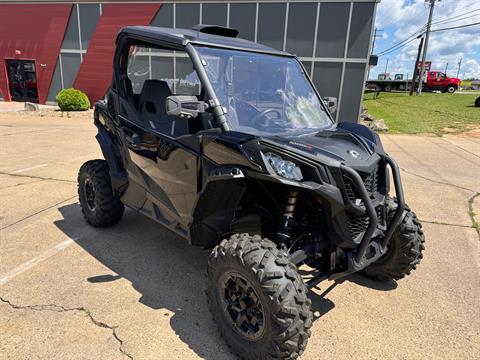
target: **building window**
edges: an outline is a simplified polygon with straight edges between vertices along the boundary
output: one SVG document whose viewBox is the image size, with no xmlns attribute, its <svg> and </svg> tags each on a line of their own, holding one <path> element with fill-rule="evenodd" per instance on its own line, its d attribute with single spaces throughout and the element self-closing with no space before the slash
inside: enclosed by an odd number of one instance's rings
<svg viewBox="0 0 480 360">
<path fill-rule="evenodd" d="M 309 78 L 311 74 L 312 62 L 310 61 L 302 61 L 302 65 L 304 66 L 306 73 L 308 76 Z"/>
<path fill-rule="evenodd" d="M 348 57 L 351 58 L 366 58 L 369 50 L 370 35 L 372 26 L 373 16 L 375 4 L 373 3 L 354 3 L 353 7 L 349 38 Z"/>
<path fill-rule="evenodd" d="M 70 17 L 68 22 L 61 49 L 47 98 L 48 101 L 56 101 L 55 97 L 61 89 L 72 87 L 79 69 L 94 33 L 101 14 L 101 8 L 99 4 L 74 4 L 71 9 Z"/>
<path fill-rule="evenodd" d="M 214 25 L 227 26 L 227 3 L 202 3 L 202 19 L 201 23 L 204 24 Z"/>
<path fill-rule="evenodd" d="M 257 37 L 257 42 L 280 50 L 283 50 L 283 43 L 285 23 L 286 7 L 286 3 L 260 3 L 259 5 Z"/>
<path fill-rule="evenodd" d="M 162 4 L 159 10 L 154 18 L 151 23 L 151 25 L 155 26 L 164 27 L 173 27 L 173 5 L 171 4 Z"/>
<path fill-rule="evenodd" d="M 315 86 L 319 93 L 323 97 L 339 97 L 341 77 L 342 71 L 342 63 L 338 62 L 314 62 L 313 81 Z"/>
<path fill-rule="evenodd" d="M 200 8 L 199 4 L 191 4 L 177 3 L 175 6 L 175 12 L 176 28 L 184 28 L 189 29 L 196 25 L 200 23 Z"/>
<path fill-rule="evenodd" d="M 313 52 L 313 45 L 315 33 L 315 26 L 317 7 L 317 3 L 291 3 L 289 6 L 289 11 L 286 46 L 286 51 L 296 54 L 298 56 L 312 56 Z"/>
<path fill-rule="evenodd" d="M 64 38 L 61 48 L 64 49 L 80 49 L 78 18 L 77 6 L 73 4 L 70 16 Z"/>
<path fill-rule="evenodd" d="M 59 56 L 61 57 L 61 61 L 63 76 L 63 88 L 69 88 L 73 86 L 73 83 L 80 67 L 81 61 L 81 55 L 74 53 L 63 53 Z"/>
<path fill-rule="evenodd" d="M 239 37 L 252 41 L 256 40 L 255 39 L 255 28 L 256 8 L 256 4 L 252 3 L 231 3 L 230 6 L 230 13 L 229 26 L 238 30 L 239 32 Z"/>
<path fill-rule="evenodd" d="M 98 4 L 79 4 L 78 7 L 80 18 L 81 41 L 82 49 L 87 50 L 90 41 L 95 31 L 96 26 L 100 16 L 100 10 Z"/>
<path fill-rule="evenodd" d="M 342 87 L 341 103 L 349 104 L 346 106 L 341 106 L 338 119 L 341 121 L 357 122 L 359 114 L 359 109 L 362 97 L 366 63 L 346 63 L 343 84 L 349 84 Z"/>
<path fill-rule="evenodd" d="M 349 17 L 350 3 L 321 3 L 318 24 L 316 51 L 316 57 L 325 57 L 342 58 L 344 57 L 346 37 Z"/>
<path fill-rule="evenodd" d="M 62 90 L 62 85 L 60 67 L 60 61 L 61 60 L 57 59 L 57 62 L 52 80 L 50 86 L 47 98 L 48 103 L 49 102 L 56 102 L 56 97 L 60 90 Z"/>
</svg>

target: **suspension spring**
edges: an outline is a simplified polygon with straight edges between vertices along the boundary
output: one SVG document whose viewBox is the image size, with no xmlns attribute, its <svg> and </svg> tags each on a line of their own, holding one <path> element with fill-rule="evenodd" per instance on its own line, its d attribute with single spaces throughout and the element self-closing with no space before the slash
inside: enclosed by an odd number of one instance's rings
<svg viewBox="0 0 480 360">
<path fill-rule="evenodd" d="M 291 238 L 290 229 L 290 224 L 295 213 L 299 193 L 296 189 L 289 192 L 287 201 L 280 225 L 280 227 L 277 233 L 278 242 L 281 246 L 289 243 Z"/>
<path fill-rule="evenodd" d="M 294 190 L 289 192 L 289 196 L 287 200 L 287 204 L 285 208 L 284 216 L 290 218 L 294 216 L 296 208 L 298 197 L 299 191 Z"/>
</svg>

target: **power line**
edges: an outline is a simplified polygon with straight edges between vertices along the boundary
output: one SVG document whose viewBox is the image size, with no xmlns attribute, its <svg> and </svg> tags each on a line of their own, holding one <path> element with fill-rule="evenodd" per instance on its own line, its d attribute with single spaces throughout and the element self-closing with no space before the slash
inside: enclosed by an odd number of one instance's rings
<svg viewBox="0 0 480 360">
<path fill-rule="evenodd" d="M 461 18 L 449 20 L 448 21 L 444 21 L 439 23 L 433 23 L 431 24 L 437 25 L 441 24 L 441 25 L 449 23 L 462 21 L 468 19 L 475 17 L 476 17 L 480 16 L 480 11 L 478 14 L 466 16 Z"/>
<path fill-rule="evenodd" d="M 406 46 L 420 37 L 420 36 L 418 37 L 414 37 L 412 38 L 408 41 L 402 45 L 388 51 L 385 51 L 377 55 L 378 57 L 387 55 L 388 54 L 396 51 Z"/>
<path fill-rule="evenodd" d="M 480 22 L 475 22 L 477 23 L 473 23 L 462 25 L 457 26 L 453 27 L 444 28 L 431 30 L 431 32 L 435 32 L 448 30 L 461 28 L 473 26 L 478 25 L 480 24 Z"/>
<path fill-rule="evenodd" d="M 442 19 L 437 19 L 437 21 L 432 22 L 432 26 L 434 24 L 446 23 L 448 22 L 457 21 L 461 19 L 454 19 L 457 18 L 462 17 L 469 14 L 476 12 L 480 10 L 480 8 L 478 8 L 462 14 L 461 14 L 444 18 Z M 480 12 L 478 14 L 470 16 L 472 17 L 480 15 Z M 466 18 L 468 18 L 467 16 Z"/>
<path fill-rule="evenodd" d="M 453 13 L 447 15 L 441 16 L 438 19 L 437 17 L 437 21 L 441 21 L 449 18 L 453 16 L 462 16 L 466 14 L 459 14 L 457 15 L 456 13 L 464 10 L 471 7 L 472 5 L 473 4 L 469 4 L 469 5 L 462 7 L 459 9 L 454 10 Z"/>
<path fill-rule="evenodd" d="M 407 42 L 410 42 L 413 37 L 413 41 L 418 35 L 423 33 L 426 27 L 426 25 L 424 25 L 424 26 L 420 28 L 415 32 L 403 40 L 380 52 L 378 55 L 379 56 L 383 55 L 391 50 L 393 50 L 402 47 L 401 45 Z"/>
</svg>

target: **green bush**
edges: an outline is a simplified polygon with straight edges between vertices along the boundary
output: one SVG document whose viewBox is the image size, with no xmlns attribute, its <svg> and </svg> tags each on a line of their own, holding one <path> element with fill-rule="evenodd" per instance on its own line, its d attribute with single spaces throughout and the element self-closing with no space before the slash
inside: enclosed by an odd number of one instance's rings
<svg viewBox="0 0 480 360">
<path fill-rule="evenodd" d="M 84 93 L 79 90 L 72 88 L 64 89 L 59 92 L 56 98 L 58 105 L 62 111 L 84 111 L 90 109 L 90 102 L 88 98 L 85 93 Z"/>
</svg>

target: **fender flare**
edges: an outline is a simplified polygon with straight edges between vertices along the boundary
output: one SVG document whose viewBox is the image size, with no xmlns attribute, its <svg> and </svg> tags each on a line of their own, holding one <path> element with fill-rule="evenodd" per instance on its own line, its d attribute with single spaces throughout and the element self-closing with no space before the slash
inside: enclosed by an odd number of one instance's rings
<svg viewBox="0 0 480 360">
<path fill-rule="evenodd" d="M 98 131 L 96 138 L 98 142 L 105 160 L 106 160 L 109 167 L 109 171 L 111 179 L 113 189 L 122 192 L 125 190 L 128 184 L 128 178 L 116 149 L 116 145 L 115 145 L 107 131 L 101 125 L 97 125 Z"/>
</svg>

